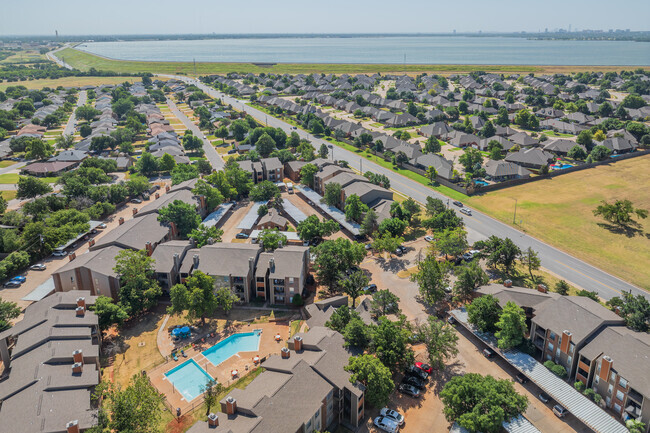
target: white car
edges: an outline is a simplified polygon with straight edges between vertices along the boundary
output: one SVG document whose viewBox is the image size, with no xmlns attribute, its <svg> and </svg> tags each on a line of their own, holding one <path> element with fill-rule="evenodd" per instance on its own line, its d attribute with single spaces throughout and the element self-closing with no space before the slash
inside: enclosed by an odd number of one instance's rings
<svg viewBox="0 0 650 433">
<path fill-rule="evenodd" d="M 471 216 L 472 214 L 471 210 L 467 208 L 462 208 L 461 207 L 460 212 L 466 215 Z"/>
<path fill-rule="evenodd" d="M 54 250 L 52 254 L 52 256 L 57 257 L 64 257 L 68 255 L 68 252 L 63 250 Z"/>
<path fill-rule="evenodd" d="M 433 242 L 435 239 L 434 240 L 433 236 L 428 235 L 424 237 L 424 240 L 427 242 Z"/>
<path fill-rule="evenodd" d="M 379 428 L 379 429 L 390 433 L 394 433 L 398 431 L 399 427 L 398 423 L 394 420 L 390 418 L 382 416 L 374 418 L 374 425 Z"/>
<path fill-rule="evenodd" d="M 380 412 L 381 416 L 389 418 L 395 421 L 399 425 L 401 426 L 404 422 L 404 416 L 395 410 L 394 410 L 387 408 L 383 408 Z"/>
</svg>

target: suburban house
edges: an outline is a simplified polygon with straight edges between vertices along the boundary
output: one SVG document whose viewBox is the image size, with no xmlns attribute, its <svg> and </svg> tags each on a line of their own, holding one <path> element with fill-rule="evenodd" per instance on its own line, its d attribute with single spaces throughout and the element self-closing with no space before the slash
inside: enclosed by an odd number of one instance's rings
<svg viewBox="0 0 650 433">
<path fill-rule="evenodd" d="M 613 154 L 620 154 L 632 152 L 636 150 L 637 145 L 631 141 L 625 138 L 621 137 L 612 137 L 606 139 L 599 143 L 597 142 L 594 144 L 599 144 L 604 146 L 608 148 Z"/>
<path fill-rule="evenodd" d="M 199 249 L 188 250 L 181 266 L 181 279 L 187 278 L 194 271 L 198 270 L 212 277 L 215 282 L 215 288 L 228 287 L 239 297 L 241 302 L 250 302 L 253 295 L 253 280 L 255 273 L 255 269 L 261 250 L 260 246 L 255 244 L 229 243 L 218 243 L 211 245 L 206 245 Z"/>
<path fill-rule="evenodd" d="M 55 161 L 51 162 L 36 162 L 28 165 L 22 168 L 21 173 L 38 177 L 59 176 L 68 171 L 73 169 L 79 165 L 79 161 Z"/>
<path fill-rule="evenodd" d="M 255 294 L 258 299 L 262 298 L 269 301 L 273 304 L 290 304 L 296 294 L 301 294 L 306 285 L 306 281 L 309 270 L 309 248 L 301 246 L 285 246 L 274 251 L 261 253 L 258 260 L 255 272 Z"/>
<path fill-rule="evenodd" d="M 512 162 L 527 168 L 540 169 L 546 166 L 555 158 L 554 155 L 539 148 L 532 148 L 522 149 L 516 152 L 508 154 L 505 159 L 506 162 Z"/>
<path fill-rule="evenodd" d="M 173 240 L 158 245 L 151 256 L 154 261 L 154 271 L 157 279 L 164 290 L 170 288 L 174 285 L 180 282 L 180 270 L 181 264 L 185 257 L 187 252 L 191 247 L 190 241 L 182 240 Z"/>
<path fill-rule="evenodd" d="M 328 328 L 316 327 L 305 333 L 298 333 L 289 342 L 289 348 L 283 348 L 280 355 L 273 355 L 261 364 L 265 371 L 257 377 L 244 389 L 234 389 L 220 402 L 221 412 L 209 414 L 207 422 L 200 421 L 190 428 L 189 433 L 229 432 L 246 433 L 291 432 L 309 433 L 328 430 L 339 424 L 355 429 L 360 426 L 365 414 L 364 394 L 365 388 L 360 383 L 350 383 L 350 374 L 342 368 L 348 363 L 349 357 L 358 354 L 351 349 L 345 347 L 342 335 Z"/>
<path fill-rule="evenodd" d="M 543 151 L 551 152 L 557 155 L 567 156 L 569 152 L 573 147 L 578 146 L 587 153 L 588 153 L 586 149 L 583 145 L 578 144 L 574 141 L 569 140 L 565 139 L 558 139 L 554 140 L 550 140 L 547 142 L 543 143 Z"/>
<path fill-rule="evenodd" d="M 79 163 L 91 156 L 86 152 L 72 149 L 73 150 L 65 150 L 60 152 L 56 155 L 48 159 L 48 161 L 53 162 L 57 161 L 64 162 L 75 162 Z"/>
<path fill-rule="evenodd" d="M 273 209 L 269 209 L 268 213 L 260 218 L 259 222 L 257 224 L 257 229 L 261 230 L 268 229 L 277 229 L 281 231 L 286 231 L 288 226 L 288 220 L 279 214 L 277 210 Z"/>
<path fill-rule="evenodd" d="M 141 208 L 135 215 L 136 218 L 152 214 L 157 215 L 160 210 L 178 200 L 191 205 L 195 206 L 199 215 L 203 218 L 207 215 L 207 207 L 205 197 L 195 195 L 191 190 L 185 189 L 179 189 L 174 191 L 171 191 Z"/>
<path fill-rule="evenodd" d="M 436 171 L 438 177 L 448 180 L 453 180 L 453 164 L 452 162 L 437 154 L 433 153 L 429 153 L 417 157 L 410 163 L 416 167 L 426 171 L 429 167 L 433 167 Z"/>
<path fill-rule="evenodd" d="M 5 380 L 0 383 L 0 429 L 4 432 L 38 433 L 49 432 L 72 432 L 85 431 L 97 424 L 97 411 L 91 401 L 92 392 L 100 382 L 100 342 L 97 316 L 86 308 L 94 304 L 96 298 L 87 291 L 71 291 L 62 293 L 56 293 L 28 306 L 25 311 L 23 319 L 14 326 L 0 334 L 0 357 L 4 365 Z"/>
<path fill-rule="evenodd" d="M 486 172 L 486 177 L 495 181 L 502 181 L 511 179 L 526 178 L 530 177 L 531 171 L 515 163 L 501 160 L 497 161 L 493 160 L 489 160 L 483 165 Z"/>
<path fill-rule="evenodd" d="M 124 249 L 117 246 L 107 246 L 109 247 L 87 252 L 76 257 L 72 255 L 69 256 L 71 260 L 52 274 L 54 284 L 55 292 L 65 292 L 77 290 L 82 290 L 87 291 L 93 296 L 103 295 L 114 299 L 118 299 L 120 284 L 119 279 L 114 270 L 115 264 L 115 256 Z"/>
<path fill-rule="evenodd" d="M 158 215 L 154 213 L 137 218 L 133 218 L 125 222 L 121 217 L 120 221 L 120 225 L 95 242 L 89 249 L 93 251 L 110 246 L 116 246 L 129 249 L 138 250 L 145 249 L 150 256 L 158 244 L 177 238 L 177 233 L 174 224 L 165 224 L 158 221 Z"/>
<path fill-rule="evenodd" d="M 389 190 L 380 186 L 367 182 L 356 181 L 342 188 L 342 198 L 341 203 L 345 203 L 348 197 L 354 194 L 358 196 L 363 203 L 367 205 L 381 199 L 388 200 L 393 200 L 393 193 Z"/>
</svg>

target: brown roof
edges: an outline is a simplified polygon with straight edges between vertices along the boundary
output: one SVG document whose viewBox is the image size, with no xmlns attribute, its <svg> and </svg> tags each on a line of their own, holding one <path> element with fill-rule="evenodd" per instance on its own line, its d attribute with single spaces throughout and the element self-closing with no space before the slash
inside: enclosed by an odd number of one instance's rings
<svg viewBox="0 0 650 433">
<path fill-rule="evenodd" d="M 79 163 L 77 162 L 54 161 L 56 162 L 37 162 L 29 165 L 21 169 L 26 172 L 37 174 L 56 173 L 76 166 Z"/>
</svg>

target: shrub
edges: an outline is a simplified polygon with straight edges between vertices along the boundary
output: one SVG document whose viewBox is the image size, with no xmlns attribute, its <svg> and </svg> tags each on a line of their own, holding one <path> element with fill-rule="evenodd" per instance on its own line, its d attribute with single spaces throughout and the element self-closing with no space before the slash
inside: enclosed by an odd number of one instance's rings
<svg viewBox="0 0 650 433">
<path fill-rule="evenodd" d="M 297 307 L 303 306 L 304 302 L 301 295 L 302 294 L 295 294 L 293 298 L 292 299 L 292 304 Z"/>
<path fill-rule="evenodd" d="M 553 361 L 549 360 L 545 362 L 544 363 L 543 365 L 550 370 L 556 365 Z"/>
<path fill-rule="evenodd" d="M 565 368 L 563 366 L 559 365 L 554 365 L 551 369 L 552 372 L 557 376 L 561 378 L 563 378 L 567 376 L 567 372 Z"/>
<path fill-rule="evenodd" d="M 593 389 L 589 388 L 584 391 L 584 395 L 590 399 L 594 400 L 595 392 Z"/>
<path fill-rule="evenodd" d="M 585 386 L 583 382 L 579 381 L 576 381 L 574 384 L 574 388 L 579 391 L 581 392 L 583 391 Z"/>
<path fill-rule="evenodd" d="M 594 394 L 593 399 L 593 400 L 596 404 L 600 404 L 600 403 L 602 400 L 602 396 L 598 394 Z"/>
</svg>

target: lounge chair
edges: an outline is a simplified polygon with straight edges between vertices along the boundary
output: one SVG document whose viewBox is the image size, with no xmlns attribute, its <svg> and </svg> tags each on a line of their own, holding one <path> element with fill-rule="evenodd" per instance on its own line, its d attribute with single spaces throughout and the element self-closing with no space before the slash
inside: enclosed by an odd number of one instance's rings
<svg viewBox="0 0 650 433">
<path fill-rule="evenodd" d="M 178 358 L 176 353 L 174 353 L 176 352 L 172 353 L 172 358 L 173 356 L 174 361 L 178 361 Z"/>
</svg>

